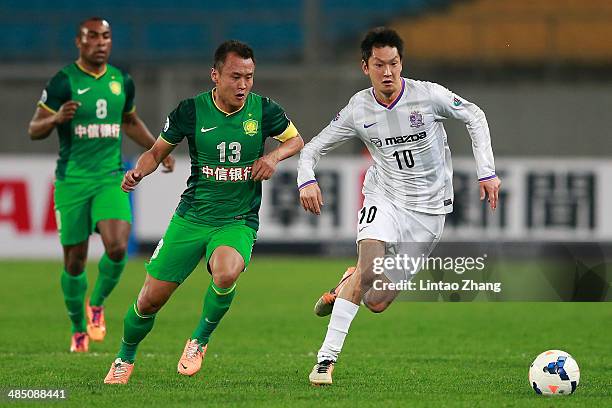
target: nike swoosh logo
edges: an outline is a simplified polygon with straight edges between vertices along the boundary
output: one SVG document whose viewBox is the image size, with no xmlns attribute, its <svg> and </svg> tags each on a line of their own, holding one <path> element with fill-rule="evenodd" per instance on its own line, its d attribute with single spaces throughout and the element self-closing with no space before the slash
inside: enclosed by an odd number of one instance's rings
<svg viewBox="0 0 612 408">
<path fill-rule="evenodd" d="M 357 232 L 360 232 L 364 229 L 370 226 L 365 226 L 358 229 L 360 230 Z"/>
<path fill-rule="evenodd" d="M 201 130 L 202 133 L 204 133 L 208 132 L 217 128 L 217 126 L 210 128 L 206 128 L 202 127 Z"/>
<path fill-rule="evenodd" d="M 363 125 L 365 129 L 366 129 L 376 124 L 378 122 L 374 122 L 370 124 L 365 124 L 364 122 L 364 125 Z"/>
<path fill-rule="evenodd" d="M 184 369 L 188 369 L 187 368 L 182 362 L 181 365 Z"/>
<path fill-rule="evenodd" d="M 218 322 L 213 322 L 209 320 L 205 317 L 205 321 L 211 324 L 214 324 L 219 322 L 217 321 Z"/>
<path fill-rule="evenodd" d="M 89 91 L 90 89 L 90 87 L 83 89 L 77 89 L 77 94 L 80 95 L 81 95 Z"/>
</svg>

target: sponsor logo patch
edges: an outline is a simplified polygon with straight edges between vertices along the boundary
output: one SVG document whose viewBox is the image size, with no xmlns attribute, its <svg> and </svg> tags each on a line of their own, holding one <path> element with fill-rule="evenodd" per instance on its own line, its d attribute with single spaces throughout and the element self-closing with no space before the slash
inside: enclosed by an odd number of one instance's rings
<svg viewBox="0 0 612 408">
<path fill-rule="evenodd" d="M 419 132 L 418 134 L 406 135 L 399 136 L 395 137 L 390 137 L 385 139 L 385 144 L 386 146 L 406 143 L 411 142 L 416 142 L 425 139 L 427 136 L 426 132 Z"/>
</svg>

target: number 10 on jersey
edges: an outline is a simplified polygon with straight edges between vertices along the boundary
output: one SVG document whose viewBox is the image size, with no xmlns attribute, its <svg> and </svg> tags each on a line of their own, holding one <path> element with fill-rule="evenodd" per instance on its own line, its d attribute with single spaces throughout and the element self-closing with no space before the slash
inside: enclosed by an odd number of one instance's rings
<svg viewBox="0 0 612 408">
<path fill-rule="evenodd" d="M 396 151 L 392 154 L 395 158 L 397 162 L 400 171 L 403 169 L 403 165 L 407 168 L 411 168 L 415 165 L 414 160 L 411 150 L 405 150 L 401 151 Z"/>
</svg>

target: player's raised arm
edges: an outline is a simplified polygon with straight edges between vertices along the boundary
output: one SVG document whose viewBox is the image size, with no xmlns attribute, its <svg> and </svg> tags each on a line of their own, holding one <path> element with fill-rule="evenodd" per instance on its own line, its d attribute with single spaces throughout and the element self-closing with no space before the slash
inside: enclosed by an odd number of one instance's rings
<svg viewBox="0 0 612 408">
<path fill-rule="evenodd" d="M 498 200 L 498 195 L 501 182 L 495 172 L 495 168 L 489 128 L 484 112 L 475 104 L 464 99 L 438 84 L 431 83 L 431 94 L 434 111 L 437 119 L 455 118 L 464 122 L 471 138 L 473 154 L 476 162 L 480 193 L 480 199 L 484 200 L 487 196 L 491 209 L 495 210 Z"/>
<path fill-rule="evenodd" d="M 37 107 L 27 129 L 31 140 L 39 140 L 47 138 L 56 126 L 66 123 L 73 119 L 78 109 L 81 105 L 81 102 L 72 100 L 69 79 L 65 73 L 61 72 L 53 77 L 47 84 L 37 104 Z"/>
<path fill-rule="evenodd" d="M 127 171 L 122 182 L 122 189 L 127 192 L 134 190 L 136 186 L 142 179 L 156 170 L 159 165 L 171 152 L 175 146 L 169 143 L 160 137 L 157 140 L 152 147 L 141 155 L 138 160 L 134 169 Z"/>
<path fill-rule="evenodd" d="M 353 122 L 351 100 L 347 106 L 333 119 L 331 123 L 309 142 L 304 147 L 301 152 L 298 164 L 298 171 L 297 184 L 300 191 L 300 201 L 305 211 L 319 215 L 323 204 L 322 195 L 317 183 L 314 170 L 321 157 L 356 135 L 355 127 Z"/>
<path fill-rule="evenodd" d="M 39 106 L 36 110 L 33 117 L 29 123 L 28 132 L 32 140 L 39 140 L 48 137 L 52 131 L 56 126 L 71 121 L 80 105 L 80 102 L 70 100 L 62 104 L 58 112 L 53 112 Z"/>
</svg>

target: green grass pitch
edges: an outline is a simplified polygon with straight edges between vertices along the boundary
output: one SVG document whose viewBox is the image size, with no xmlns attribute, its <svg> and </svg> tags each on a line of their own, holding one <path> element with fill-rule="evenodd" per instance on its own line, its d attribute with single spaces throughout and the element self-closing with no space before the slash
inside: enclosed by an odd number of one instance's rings
<svg viewBox="0 0 612 408">
<path fill-rule="evenodd" d="M 241 277 L 235 302 L 212 338 L 202 371 L 192 378 L 177 375 L 176 365 L 185 341 L 197 323 L 209 277 L 200 265 L 159 314 L 154 329 L 141 345 L 129 386 L 107 386 L 102 383 L 120 342 L 123 315 L 136 296 L 144 277 L 143 260 L 131 260 L 117 289 L 107 301 L 108 336 L 104 343 L 91 343 L 89 354 L 73 355 L 69 353 L 69 323 L 63 306 L 59 282 L 60 262 L 0 262 L 0 362 L 0 390 L 18 388 L 64 388 L 69 397 L 53 407 L 235 406 L 329 407 L 340 406 L 478 406 L 595 407 L 612 406 L 612 308 L 610 303 L 434 303 L 398 302 L 383 314 L 375 315 L 362 308 L 352 327 L 334 375 L 333 387 L 311 387 L 307 379 L 329 320 L 315 317 L 311 306 L 324 289 L 331 288 L 350 261 L 343 259 L 299 258 L 275 258 L 255 256 L 248 272 Z M 581 381 L 575 395 L 553 398 L 537 396 L 529 386 L 526 373 L 533 358 L 542 351 L 556 348 L 571 352 L 581 366 Z M 94 263 L 88 265 L 90 289 L 97 270 Z M 21 401 L 10 406 L 43 406 L 39 403 Z"/>
</svg>

